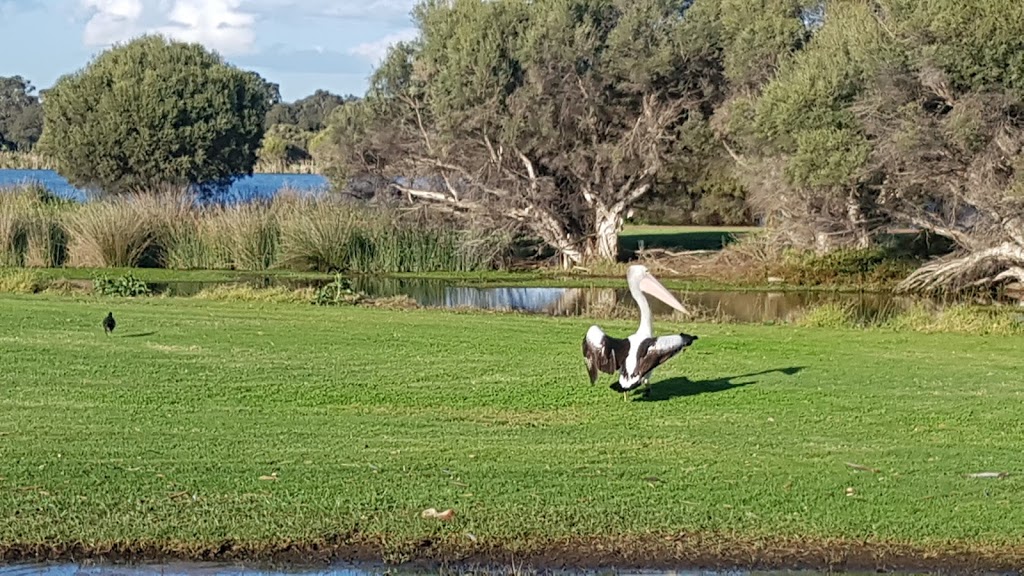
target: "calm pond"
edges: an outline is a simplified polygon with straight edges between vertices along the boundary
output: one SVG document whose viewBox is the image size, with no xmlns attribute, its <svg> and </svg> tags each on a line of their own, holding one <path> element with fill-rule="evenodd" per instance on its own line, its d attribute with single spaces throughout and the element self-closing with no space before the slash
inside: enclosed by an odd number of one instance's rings
<svg viewBox="0 0 1024 576">
<path fill-rule="evenodd" d="M 636 305 L 625 286 L 621 288 L 594 287 L 468 286 L 441 279 L 400 278 L 373 276 L 355 276 L 350 279 L 353 288 L 374 298 L 407 295 L 423 307 L 496 310 L 560 316 L 621 316 L 629 318 L 636 315 Z M 857 319 L 866 322 L 880 322 L 918 302 L 930 302 L 937 306 L 939 302 L 877 293 L 844 293 L 817 291 L 672 291 L 683 303 L 704 317 L 747 323 L 788 322 L 805 313 L 808 308 L 829 302 L 850 305 Z M 154 292 L 182 296 L 192 295 L 215 283 L 185 282 L 150 284 Z M 248 284 L 262 287 L 283 286 L 294 288 L 326 284 L 328 280 L 310 281 L 283 280 L 265 277 L 246 281 L 229 282 L 233 284 Z M 652 311 L 656 317 L 667 317 L 672 311 L 668 306 L 651 298 Z"/>
</svg>

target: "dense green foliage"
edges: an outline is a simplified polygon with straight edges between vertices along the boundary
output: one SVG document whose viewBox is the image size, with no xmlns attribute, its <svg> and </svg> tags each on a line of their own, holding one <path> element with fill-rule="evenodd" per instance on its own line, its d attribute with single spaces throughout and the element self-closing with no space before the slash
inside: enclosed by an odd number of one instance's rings
<svg viewBox="0 0 1024 576">
<path fill-rule="evenodd" d="M 899 0 L 871 3 L 836 0 L 823 3 L 823 20 L 810 42 L 783 62 L 761 91 L 738 93 L 717 112 L 720 133 L 742 157 L 754 206 L 784 233 L 783 241 L 824 251 L 846 244 L 869 245 L 891 226 L 916 226 L 948 238 L 967 254 L 927 266 L 907 280 L 907 288 L 961 288 L 1024 279 L 1024 202 L 1021 167 L 1024 162 L 1024 96 L 1021 48 L 1024 36 L 1024 5 L 1008 0 L 914 2 Z"/>
<path fill-rule="evenodd" d="M 1017 406 L 1020 338 L 703 324 L 686 327 L 701 340 L 656 373 L 651 400 L 624 402 L 602 382 L 589 386 L 579 353 L 579 339 L 592 320 L 163 299 L 126 300 L 0 297 L 0 372 L 6 375 L 0 402 L 0 518 L 0 545 L 73 543 L 154 542 L 194 552 L 230 539 L 235 547 L 285 541 L 296 545 L 343 533 L 391 543 L 384 553 L 429 536 L 528 547 L 571 536 L 642 537 L 652 547 L 661 534 L 688 533 L 801 537 L 803 551 L 824 537 L 942 545 L 950 540 L 976 544 L 1017 544 L 1024 535 L 1024 495 L 1014 474 L 1002 480 L 964 478 L 972 472 L 1015 471 L 1022 425 Z M 419 513 L 428 507 L 457 510 L 451 525 L 422 519 Z M 99 323 L 109 309 L 118 318 L 117 332 L 107 338 Z M 633 322 L 601 322 L 612 334 L 631 330 Z M 855 470 L 847 462 L 879 470 L 875 473 Z"/>
<path fill-rule="evenodd" d="M 259 154 L 260 160 L 265 166 L 274 167 L 281 171 L 285 171 L 296 165 L 312 161 L 311 148 L 314 140 L 323 133 L 328 124 L 328 119 L 335 109 L 357 99 L 352 96 L 342 97 L 323 90 L 317 90 L 311 95 L 291 103 L 281 102 L 277 103 L 268 111 L 265 121 L 267 130 Z"/>
<path fill-rule="evenodd" d="M 158 36 L 145 36 L 103 52 L 78 72 L 62 77 L 47 94 L 44 104 L 45 129 L 39 144 L 40 150 L 55 161 L 58 171 L 74 186 L 115 194 L 168 185 L 216 188 L 228 184 L 241 175 L 251 174 L 264 130 L 265 115 L 278 96 L 260 76 L 225 64 L 222 58 L 197 44 L 170 41 Z"/>
<path fill-rule="evenodd" d="M 0 150 L 30 151 L 40 137 L 43 127 L 43 114 L 38 95 L 34 94 L 35 88 L 31 83 L 20 76 L 0 77 Z"/>
</svg>

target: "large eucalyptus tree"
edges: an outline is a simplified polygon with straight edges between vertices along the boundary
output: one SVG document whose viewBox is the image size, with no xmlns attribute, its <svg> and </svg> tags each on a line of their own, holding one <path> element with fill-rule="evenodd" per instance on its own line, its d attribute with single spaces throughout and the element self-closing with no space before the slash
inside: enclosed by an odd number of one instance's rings
<svg viewBox="0 0 1024 576">
<path fill-rule="evenodd" d="M 335 113 L 329 137 L 319 147 L 342 179 L 358 173 L 387 176 L 409 198 L 431 201 L 446 209 L 497 222 L 514 223 L 556 249 L 566 265 L 617 256 L 617 237 L 629 207 L 650 191 L 669 154 L 686 154 L 686 136 L 705 124 L 713 105 L 721 99 L 721 52 L 716 43 L 718 2 L 682 0 L 500 0 L 427 0 L 413 11 L 420 34 L 417 40 L 395 46 L 374 75 L 368 97 Z"/>
</svg>

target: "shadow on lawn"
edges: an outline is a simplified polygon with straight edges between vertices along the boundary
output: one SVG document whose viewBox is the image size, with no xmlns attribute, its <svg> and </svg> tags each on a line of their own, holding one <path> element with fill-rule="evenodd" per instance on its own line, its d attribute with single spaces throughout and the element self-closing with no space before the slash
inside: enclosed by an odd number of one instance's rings
<svg viewBox="0 0 1024 576">
<path fill-rule="evenodd" d="M 154 331 L 151 331 L 149 332 L 135 333 L 122 335 L 122 338 L 136 338 L 149 336 L 154 335 L 158 332 Z"/>
<path fill-rule="evenodd" d="M 707 380 L 692 381 L 685 377 L 670 378 L 664 381 L 652 383 L 649 393 L 635 398 L 636 401 L 663 401 L 678 397 L 693 396 L 704 393 L 713 393 L 758 383 L 757 381 L 739 382 L 733 382 L 733 380 L 742 379 L 778 372 L 791 376 L 801 372 L 805 368 L 800 366 L 777 369 L 772 369 L 740 375 Z"/>
</svg>

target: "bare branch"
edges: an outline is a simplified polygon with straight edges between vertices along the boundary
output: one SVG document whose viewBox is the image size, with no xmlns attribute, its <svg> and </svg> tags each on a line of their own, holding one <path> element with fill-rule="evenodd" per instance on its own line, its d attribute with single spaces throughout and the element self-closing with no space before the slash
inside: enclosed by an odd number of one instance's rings
<svg viewBox="0 0 1024 576">
<path fill-rule="evenodd" d="M 738 154 L 729 146 L 727 142 L 723 139 L 721 142 L 724 148 L 729 155 L 739 165 L 744 168 L 749 168 L 750 164 L 742 156 Z"/>
</svg>

